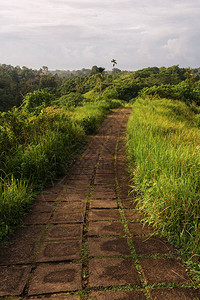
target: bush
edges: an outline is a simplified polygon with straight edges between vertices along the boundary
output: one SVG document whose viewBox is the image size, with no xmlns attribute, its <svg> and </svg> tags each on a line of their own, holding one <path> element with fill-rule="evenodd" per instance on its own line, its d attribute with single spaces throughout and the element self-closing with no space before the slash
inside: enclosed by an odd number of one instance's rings
<svg viewBox="0 0 200 300">
<path fill-rule="evenodd" d="M 83 104 L 84 99 L 83 95 L 77 92 L 72 92 L 66 95 L 61 96 L 61 97 L 54 103 L 60 107 L 67 109 L 74 108 Z"/>
<path fill-rule="evenodd" d="M 54 99 L 54 96 L 44 90 L 38 90 L 27 94 L 23 101 L 22 106 L 24 110 L 30 113 L 38 114 L 44 108 L 51 105 L 51 103 Z"/>
</svg>

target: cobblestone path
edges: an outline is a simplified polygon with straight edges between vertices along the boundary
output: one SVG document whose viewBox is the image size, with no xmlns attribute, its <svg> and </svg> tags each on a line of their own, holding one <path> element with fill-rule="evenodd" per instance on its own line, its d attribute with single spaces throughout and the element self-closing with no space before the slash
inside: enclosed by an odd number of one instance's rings
<svg viewBox="0 0 200 300">
<path fill-rule="evenodd" d="M 193 299 L 199 297 L 199 291 L 193 288 L 193 282 L 187 275 L 185 267 L 176 257 L 175 250 L 162 239 L 152 235 L 152 228 L 141 223 L 142 216 L 135 210 L 134 194 L 129 194 L 129 178 L 125 153 L 125 147 L 126 125 L 132 109 L 125 108 L 116 110 L 105 119 L 98 134 L 88 138 L 88 147 L 72 167 L 68 175 L 38 196 L 37 201 L 33 206 L 32 213 L 26 216 L 24 220 L 24 227 L 17 230 L 9 245 L 0 251 L 0 297 L 11 296 L 15 299 L 60 299 L 73 300 L 90 299 L 109 300 L 116 299 L 120 300 L 133 299 L 166 299 L 175 300 Z"/>
</svg>

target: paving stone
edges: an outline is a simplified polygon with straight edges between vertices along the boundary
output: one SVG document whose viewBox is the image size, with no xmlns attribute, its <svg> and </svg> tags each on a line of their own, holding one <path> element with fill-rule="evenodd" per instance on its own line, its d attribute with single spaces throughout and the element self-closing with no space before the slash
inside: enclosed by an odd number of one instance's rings
<svg viewBox="0 0 200 300">
<path fill-rule="evenodd" d="M 153 233 L 154 231 L 152 226 L 146 225 L 142 223 L 137 222 L 135 223 L 127 223 L 129 231 L 132 236 L 139 235 L 145 235 Z"/>
<path fill-rule="evenodd" d="M 113 176 L 109 176 L 105 174 L 103 175 L 105 176 L 100 175 L 96 176 L 94 182 L 94 184 L 103 185 L 114 185 L 115 183 L 115 177 Z"/>
<path fill-rule="evenodd" d="M 54 210 L 56 203 L 54 202 L 49 202 L 45 201 L 47 202 L 43 201 L 45 202 L 39 202 L 38 204 L 38 202 L 34 204 L 33 205 L 31 208 L 32 213 L 37 213 L 52 212 Z"/>
<path fill-rule="evenodd" d="M 40 201 L 49 202 L 57 202 L 60 197 L 60 194 L 46 193 L 45 192 L 41 193 L 41 194 L 37 196 L 36 200 Z"/>
<path fill-rule="evenodd" d="M 84 201 L 80 200 L 82 201 L 60 202 L 58 205 L 56 209 L 56 212 L 61 211 L 72 212 L 72 211 L 74 212 L 85 211 L 86 207 L 86 201 Z"/>
<path fill-rule="evenodd" d="M 89 280 L 89 286 L 91 287 L 106 286 L 117 285 L 115 286 L 128 285 L 135 285 L 139 286 L 140 282 L 133 260 L 128 258 L 125 259 L 121 258 L 93 258 L 95 259 L 90 259 L 89 266 L 89 271 L 90 275 Z"/>
<path fill-rule="evenodd" d="M 89 252 L 90 256 L 116 256 L 131 255 L 131 252 L 127 242 L 127 239 L 125 238 L 89 238 L 88 241 L 89 248 Z"/>
<path fill-rule="evenodd" d="M 122 208 L 127 209 L 127 208 L 134 209 L 136 206 L 137 202 L 132 199 L 128 199 L 130 200 L 121 200 Z"/>
<path fill-rule="evenodd" d="M 66 185 L 64 191 L 61 196 L 64 197 L 69 195 L 70 194 L 78 194 L 82 195 L 87 196 L 87 195 L 89 191 L 89 185 L 85 186 L 77 185 L 75 181 L 73 182 L 69 183 L 71 184 Z"/>
<path fill-rule="evenodd" d="M 81 240 L 67 240 L 69 241 L 49 242 L 44 242 L 38 257 L 36 261 L 39 262 L 49 262 L 65 260 L 79 259 L 80 257 L 79 253 L 81 248 Z"/>
<path fill-rule="evenodd" d="M 51 300 L 79 300 L 81 299 L 79 295 L 67 295 L 59 294 L 55 294 L 53 295 L 52 295 L 49 297 L 42 296 L 41 298 L 41 296 L 37 297 L 32 297 L 26 298 L 26 300 L 30 299 L 32 300 L 37 299 L 46 300 L 50 299 Z"/>
<path fill-rule="evenodd" d="M 143 293 L 144 292 L 138 291 L 94 291 L 96 292 L 92 292 L 89 299 L 92 300 L 145 300 L 146 298 Z"/>
<path fill-rule="evenodd" d="M 91 200 L 90 204 L 90 208 L 118 208 L 118 206 L 117 201 L 112 199 L 113 200 L 107 199 L 105 199 L 100 200 Z"/>
<path fill-rule="evenodd" d="M 71 223 L 79 223 L 84 221 L 84 217 L 85 213 L 83 212 L 74 212 L 68 213 L 60 211 L 59 211 L 55 213 L 51 220 L 51 223 L 55 223 L 53 224 L 60 223 L 64 224 Z"/>
<path fill-rule="evenodd" d="M 145 278 L 147 282 L 147 284 L 162 283 L 169 283 L 173 282 L 178 283 L 184 282 L 184 283 L 188 281 L 188 277 L 186 273 L 185 268 L 179 261 L 174 258 L 155 258 L 152 257 L 148 258 L 139 258 L 139 261 L 142 267 Z"/>
<path fill-rule="evenodd" d="M 89 216 L 89 220 L 91 221 L 108 220 L 121 220 L 121 218 L 120 214 L 118 210 L 110 209 L 92 209 L 94 210 L 90 210 L 88 216 Z"/>
<path fill-rule="evenodd" d="M 85 201 L 87 197 L 87 193 L 81 194 L 83 193 L 71 193 L 73 192 L 69 193 L 71 192 L 67 193 L 61 196 L 60 199 L 63 202 L 70 202 L 81 201 Z"/>
<path fill-rule="evenodd" d="M 175 249 L 164 240 L 157 237 L 135 237 L 132 239 L 133 245 L 137 254 L 145 255 L 148 254 L 148 255 L 155 254 L 166 254 L 173 253 Z"/>
<path fill-rule="evenodd" d="M 0 288 L 0 296 L 15 295 L 19 295 L 22 293 L 28 278 L 31 268 L 30 266 L 15 266 L 11 267 L 0 267 L 0 283 L 1 281 Z"/>
<path fill-rule="evenodd" d="M 81 239 L 82 238 L 83 224 L 68 224 L 66 225 L 51 225 L 48 229 L 45 238 L 45 240 L 56 240 L 69 239 L 73 239 L 73 238 L 77 239 Z"/>
<path fill-rule="evenodd" d="M 112 186 L 105 186 L 107 187 L 100 185 L 94 185 L 94 188 L 93 193 L 103 193 L 101 192 L 106 193 L 115 193 L 115 189 L 114 185 Z"/>
<path fill-rule="evenodd" d="M 50 218 L 51 214 L 51 212 L 37 213 L 39 212 L 33 213 L 33 212 L 28 214 L 24 217 L 23 222 L 26 225 L 40 225 L 47 224 Z"/>
<path fill-rule="evenodd" d="M 32 277 L 28 291 L 28 295 L 34 295 L 38 294 L 51 293 L 67 291 L 73 291 L 81 289 L 81 276 L 82 266 L 81 264 L 63 263 L 57 264 L 43 264 L 38 266 L 34 272 L 33 277 Z"/>
<path fill-rule="evenodd" d="M 112 168 L 107 170 L 103 169 L 97 168 L 96 174 L 99 175 L 105 174 L 109 174 L 111 176 L 115 176 L 115 170 Z"/>
<path fill-rule="evenodd" d="M 45 227 L 46 226 L 29 226 L 27 227 L 22 227 L 17 229 L 11 239 L 11 242 L 21 241 L 22 242 L 27 242 L 28 240 L 28 243 L 40 241 L 41 238 L 43 234 Z"/>
<path fill-rule="evenodd" d="M 43 191 L 43 193 L 58 194 L 62 193 L 63 189 L 64 189 L 64 185 L 62 184 L 55 184 L 57 185 L 48 188 Z"/>
<path fill-rule="evenodd" d="M 121 186 L 119 189 L 119 195 L 121 199 L 124 199 L 129 197 L 129 198 L 133 195 L 130 194 L 131 190 L 130 187 L 125 187 L 127 186 L 123 187 Z"/>
<path fill-rule="evenodd" d="M 88 234 L 89 236 L 100 235 L 124 235 L 124 227 L 122 223 L 118 222 L 91 222 L 89 223 Z"/>
<path fill-rule="evenodd" d="M 171 288 L 169 289 L 158 289 L 149 291 L 152 300 L 158 300 L 162 299 L 169 300 L 191 300 L 200 299 L 200 289 L 188 288 Z"/>
<path fill-rule="evenodd" d="M 125 216 L 127 221 L 133 221 L 142 220 L 144 218 L 144 214 L 143 216 L 138 210 L 134 210 L 126 209 L 124 211 Z"/>
<path fill-rule="evenodd" d="M 86 187 L 90 184 L 90 180 L 88 179 L 84 179 L 80 180 L 82 179 L 78 180 L 74 179 L 72 180 L 68 179 L 67 183 L 66 183 L 67 185 L 76 187 L 77 185 L 80 186 Z"/>
<path fill-rule="evenodd" d="M 113 191 L 114 192 L 105 191 L 107 190 L 100 192 L 93 192 L 92 197 L 92 199 L 106 199 L 104 200 L 109 199 L 116 199 L 116 197 L 117 197 L 115 192 Z"/>
<path fill-rule="evenodd" d="M 0 251 L 0 264 L 2 265 L 21 264 L 25 264 L 32 263 L 34 259 L 35 254 L 38 247 L 39 243 L 29 243 L 29 241 L 25 242 L 21 242 L 20 240 L 6 246 L 5 247 L 1 246 Z"/>
<path fill-rule="evenodd" d="M 89 175 L 77 174 L 75 175 L 70 173 L 68 178 L 67 183 L 71 184 L 71 181 L 81 182 L 85 182 L 86 184 L 90 184 L 90 183 L 92 176 L 90 173 Z"/>
</svg>

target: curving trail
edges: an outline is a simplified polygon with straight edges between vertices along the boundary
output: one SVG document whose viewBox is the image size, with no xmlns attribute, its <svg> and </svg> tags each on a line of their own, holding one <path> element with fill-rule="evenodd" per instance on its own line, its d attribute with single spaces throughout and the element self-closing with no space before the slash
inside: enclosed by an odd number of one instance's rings
<svg viewBox="0 0 200 300">
<path fill-rule="evenodd" d="M 5 299 L 7 295 L 19 299 L 65 299 L 69 300 L 92 299 L 109 300 L 116 299 L 120 300 L 131 299 L 172 299 L 180 300 L 200 297 L 199 291 L 194 289 L 192 280 L 188 277 L 185 268 L 176 257 L 175 250 L 162 239 L 152 235 L 153 229 L 149 226 L 143 226 L 141 222 L 142 217 L 135 209 L 134 194 L 129 194 L 129 178 L 125 153 L 126 133 L 126 126 L 131 111 L 130 107 L 116 110 L 105 119 L 97 135 L 88 137 L 88 147 L 72 167 L 68 175 L 37 197 L 37 202 L 33 205 L 32 212 L 24 218 L 24 227 L 18 229 L 8 246 L 0 249 L 0 296 Z"/>
</svg>

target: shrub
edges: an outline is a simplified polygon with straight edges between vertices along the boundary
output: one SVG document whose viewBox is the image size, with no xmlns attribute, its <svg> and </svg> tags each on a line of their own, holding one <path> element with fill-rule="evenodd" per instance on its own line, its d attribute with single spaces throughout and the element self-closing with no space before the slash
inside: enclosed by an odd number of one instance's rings
<svg viewBox="0 0 200 300">
<path fill-rule="evenodd" d="M 31 93 L 28 93 L 25 97 L 22 104 L 23 109 L 28 112 L 38 114 L 44 108 L 51 105 L 51 103 L 54 99 L 53 95 L 49 93 L 44 90 L 38 90 Z"/>
</svg>

